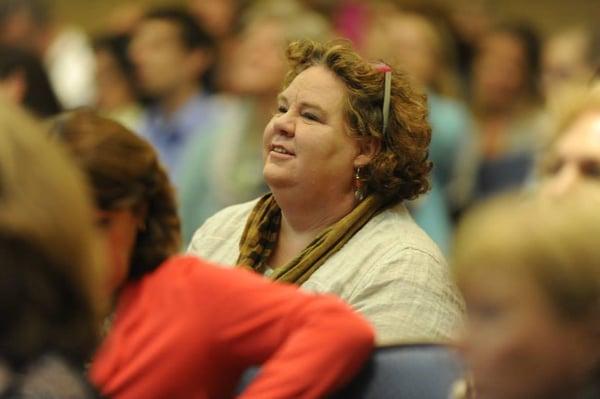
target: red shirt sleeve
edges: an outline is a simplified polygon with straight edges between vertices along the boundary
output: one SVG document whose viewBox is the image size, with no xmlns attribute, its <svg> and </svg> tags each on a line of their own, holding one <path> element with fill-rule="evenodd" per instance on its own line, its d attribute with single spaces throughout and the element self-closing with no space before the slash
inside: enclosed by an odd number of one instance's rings
<svg viewBox="0 0 600 399">
<path fill-rule="evenodd" d="M 178 257 L 170 260 L 124 295 L 121 315 L 117 314 L 115 325 L 92 367 L 92 378 L 101 388 L 102 392 L 116 398 L 161 398 L 224 397 L 231 393 L 240 374 L 247 367 L 262 364 L 260 374 L 240 397 L 246 399 L 319 398 L 348 381 L 358 370 L 373 348 L 374 332 L 368 323 L 337 298 L 305 294 L 293 286 L 275 284 L 251 272 L 215 267 L 193 257 Z"/>
</svg>

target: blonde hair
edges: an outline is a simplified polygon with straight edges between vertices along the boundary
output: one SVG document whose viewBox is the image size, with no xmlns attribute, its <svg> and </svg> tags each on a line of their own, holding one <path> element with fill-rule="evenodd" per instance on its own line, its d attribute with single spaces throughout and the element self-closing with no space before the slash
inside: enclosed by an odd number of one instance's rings
<svg viewBox="0 0 600 399">
<path fill-rule="evenodd" d="M 330 24 L 326 18 L 295 0 L 279 1 L 281 0 L 258 0 L 253 3 L 245 12 L 241 19 L 242 29 L 246 29 L 252 25 L 272 21 L 283 25 L 283 32 L 286 44 L 292 41 L 301 39 L 322 40 L 327 40 L 331 38 L 332 34 L 332 30 Z"/>
<path fill-rule="evenodd" d="M 493 199 L 473 211 L 464 218 L 457 231 L 453 257 L 453 273 L 460 287 L 467 280 L 473 271 L 479 271 L 503 269 L 518 276 L 529 276 L 539 286 L 558 315 L 565 319 L 576 320 L 591 318 L 600 322 L 600 246 L 597 241 L 600 236 L 600 214 L 597 209 L 600 202 L 600 191 L 597 187 L 583 185 L 570 195 L 559 199 L 547 197 L 540 193 L 512 194 Z"/>
<path fill-rule="evenodd" d="M 554 155 L 554 149 L 556 144 L 576 121 L 581 117 L 590 113 L 596 113 L 600 115 L 600 81 L 591 86 L 578 84 L 567 85 L 561 89 L 560 95 L 556 96 L 556 100 L 547 105 L 547 110 L 549 114 L 549 123 L 546 132 L 545 140 L 542 147 L 541 156 L 536 169 L 538 176 L 543 175 L 546 168 L 551 162 Z"/>
<path fill-rule="evenodd" d="M 93 220 L 93 214 L 83 179 L 64 151 L 46 138 L 43 129 L 18 109 L 3 103 L 0 107 L 0 257 L 2 264 L 0 275 L 0 349 L 2 357 L 15 365 L 24 364 L 47 351 L 54 351 L 81 362 L 87 359 L 95 345 L 100 317 L 106 303 L 102 301 L 105 285 L 102 265 Z"/>
</svg>

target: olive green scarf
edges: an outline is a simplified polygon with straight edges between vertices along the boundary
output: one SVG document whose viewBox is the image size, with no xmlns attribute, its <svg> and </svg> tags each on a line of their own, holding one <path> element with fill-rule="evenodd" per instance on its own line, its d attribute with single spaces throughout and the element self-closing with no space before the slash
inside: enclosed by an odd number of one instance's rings
<svg viewBox="0 0 600 399">
<path fill-rule="evenodd" d="M 273 280 L 301 285 L 331 256 L 339 250 L 375 215 L 382 209 L 382 203 L 374 195 L 366 198 L 347 215 L 323 231 L 298 255 L 286 265 L 276 269 L 270 277 Z M 281 211 L 271 193 L 267 194 L 258 201 L 248 219 L 239 244 L 240 252 L 237 264 L 243 267 L 259 272 L 263 271 L 277 242 L 281 220 Z"/>
</svg>

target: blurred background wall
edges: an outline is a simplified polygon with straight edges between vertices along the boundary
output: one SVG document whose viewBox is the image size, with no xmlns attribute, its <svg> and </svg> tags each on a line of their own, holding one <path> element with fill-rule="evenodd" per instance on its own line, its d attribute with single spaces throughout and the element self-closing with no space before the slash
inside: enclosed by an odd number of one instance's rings
<svg viewBox="0 0 600 399">
<path fill-rule="evenodd" d="M 489 0 L 485 1 L 477 0 L 420 0 L 419 3 L 431 3 L 442 4 L 451 8 L 458 8 L 468 12 L 483 6 L 490 10 L 491 14 L 504 19 L 523 19 L 532 23 L 543 33 L 569 25 L 580 23 L 591 23 L 600 18 L 600 1 L 594 0 Z M 117 0 L 55 0 L 57 15 L 66 21 L 83 25 L 90 32 L 95 32 L 105 25 L 107 20 L 111 18 L 111 12 L 115 7 L 130 3 L 136 5 L 173 4 L 184 4 L 186 0 L 133 0 L 129 1 Z M 327 3 L 333 0 L 312 0 L 313 3 Z M 361 0 L 367 2 L 373 0 Z"/>
</svg>

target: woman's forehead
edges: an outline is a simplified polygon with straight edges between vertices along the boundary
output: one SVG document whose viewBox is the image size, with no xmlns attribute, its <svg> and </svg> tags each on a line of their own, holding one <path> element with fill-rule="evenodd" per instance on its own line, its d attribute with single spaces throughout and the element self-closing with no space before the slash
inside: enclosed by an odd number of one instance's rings
<svg viewBox="0 0 600 399">
<path fill-rule="evenodd" d="M 303 71 L 280 93 L 279 97 L 289 102 L 314 102 L 323 107 L 331 108 L 332 106 L 341 105 L 346 91 L 344 84 L 335 74 L 324 67 L 320 66 L 313 66 Z"/>
<path fill-rule="evenodd" d="M 600 112 L 588 112 L 577 118 L 566 130 L 564 134 L 558 141 L 556 147 L 558 152 L 563 155 L 577 155 L 580 153 L 590 153 L 600 160 Z"/>
</svg>

